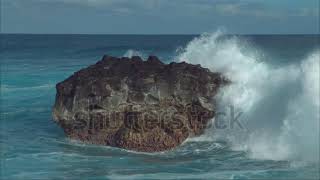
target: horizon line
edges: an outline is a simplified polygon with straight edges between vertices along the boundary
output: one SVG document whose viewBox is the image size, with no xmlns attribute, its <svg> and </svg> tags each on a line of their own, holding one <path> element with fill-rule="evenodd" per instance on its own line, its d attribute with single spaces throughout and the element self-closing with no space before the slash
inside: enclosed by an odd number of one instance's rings
<svg viewBox="0 0 320 180">
<path fill-rule="evenodd" d="M 152 34 L 148 33 L 144 34 L 132 34 L 118 33 L 120 34 L 112 33 L 107 34 L 99 33 L 6 33 L 0 32 L 0 34 L 7 35 L 133 35 L 131 36 L 137 35 L 146 36 L 167 35 L 178 35 L 193 36 L 197 36 L 205 33 L 184 34 L 183 33 L 181 34 L 174 33 L 170 34 L 168 33 L 160 34 Z M 290 33 L 286 34 L 282 33 L 272 33 L 268 34 L 260 33 L 255 34 L 235 33 L 227 33 L 224 35 L 320 35 L 320 33 L 316 34 L 317 33 L 305 33 L 307 34 L 299 33 Z"/>
</svg>

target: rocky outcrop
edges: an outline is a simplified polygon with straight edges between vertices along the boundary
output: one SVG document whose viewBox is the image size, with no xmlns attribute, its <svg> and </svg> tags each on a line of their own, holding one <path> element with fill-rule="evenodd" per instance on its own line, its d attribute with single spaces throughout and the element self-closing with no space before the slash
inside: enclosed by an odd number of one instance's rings
<svg viewBox="0 0 320 180">
<path fill-rule="evenodd" d="M 70 77 L 56 85 L 57 94 L 53 112 L 54 119 L 64 130 L 68 137 L 89 143 L 106 145 L 138 151 L 153 152 L 168 150 L 178 146 L 189 137 L 202 134 L 208 123 L 215 115 L 215 108 L 214 97 L 220 87 L 228 82 L 218 73 L 213 73 L 199 65 L 192 65 L 184 62 L 164 64 L 156 56 L 150 56 L 145 62 L 139 57 L 125 58 L 118 58 L 105 55 L 102 60 L 93 65 L 76 72 Z"/>
</svg>

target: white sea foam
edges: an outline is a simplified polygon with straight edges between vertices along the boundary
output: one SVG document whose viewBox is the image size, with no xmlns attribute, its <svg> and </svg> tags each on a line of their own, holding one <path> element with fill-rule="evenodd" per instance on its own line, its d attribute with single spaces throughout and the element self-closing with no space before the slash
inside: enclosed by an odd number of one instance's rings
<svg viewBox="0 0 320 180">
<path fill-rule="evenodd" d="M 291 159 L 318 160 L 319 154 L 319 64 L 320 50 L 315 52 L 299 64 L 275 67 L 267 62 L 260 60 L 260 55 L 256 49 L 246 45 L 247 43 L 235 36 L 231 37 L 223 36 L 223 33 L 218 32 L 211 34 L 207 34 L 195 39 L 188 44 L 181 54 L 176 57 L 176 61 L 185 61 L 195 64 L 199 64 L 216 72 L 221 72 L 232 81 L 231 85 L 221 89 L 217 96 L 219 109 L 232 105 L 236 109 L 241 110 L 244 114 L 247 125 L 252 131 L 245 138 L 232 131 L 222 132 L 215 130 L 209 130 L 205 135 L 205 139 L 210 138 L 214 140 L 218 137 L 223 137 L 232 142 L 235 149 L 248 151 L 252 158 L 271 159 L 281 160 L 282 159 Z"/>
<path fill-rule="evenodd" d="M 25 87 L 19 87 L 3 84 L 1 84 L 0 87 L 0 91 L 4 93 L 20 91 L 32 91 L 37 90 L 50 89 L 56 85 L 52 84 L 45 84 L 37 86 Z"/>
</svg>

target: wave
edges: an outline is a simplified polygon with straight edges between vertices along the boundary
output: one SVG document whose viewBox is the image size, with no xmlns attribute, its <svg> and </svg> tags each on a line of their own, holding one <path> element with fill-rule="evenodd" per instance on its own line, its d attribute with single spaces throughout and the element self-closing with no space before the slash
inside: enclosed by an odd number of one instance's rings
<svg viewBox="0 0 320 180">
<path fill-rule="evenodd" d="M 222 130 L 215 128 L 209 129 L 201 139 L 209 140 L 207 139 L 216 140 L 222 138 L 232 143 L 233 148 L 237 150 L 244 150 L 248 152 L 252 158 L 281 160 L 288 159 L 318 160 L 319 153 L 319 62 L 320 50 L 317 50 L 305 59 L 300 62 L 284 66 L 277 66 L 273 65 L 268 61 L 262 60 L 263 54 L 257 48 L 249 46 L 247 41 L 236 36 L 225 36 L 223 32 L 219 31 L 215 33 L 201 35 L 190 42 L 176 58 L 176 61 L 185 61 L 194 64 L 199 64 L 216 72 L 221 72 L 232 81 L 232 84 L 221 89 L 217 96 L 218 105 L 217 110 L 225 112 L 228 107 L 232 107 L 234 111 L 243 112 L 240 119 L 246 122 L 245 126 L 248 131 L 241 131 L 234 129 L 230 126 L 226 129 Z M 218 120 L 212 119 L 213 123 Z"/>
<path fill-rule="evenodd" d="M 0 87 L 0 91 L 4 93 L 10 92 L 23 91 L 28 91 L 39 90 L 50 89 L 56 86 L 54 85 L 56 84 L 45 84 L 37 86 L 25 87 L 20 87 L 14 86 L 3 84 L 1 84 Z"/>
</svg>

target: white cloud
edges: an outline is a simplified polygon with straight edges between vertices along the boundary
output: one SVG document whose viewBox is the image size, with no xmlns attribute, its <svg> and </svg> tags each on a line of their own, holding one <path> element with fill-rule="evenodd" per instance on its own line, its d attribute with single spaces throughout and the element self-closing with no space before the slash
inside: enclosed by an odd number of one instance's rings
<svg viewBox="0 0 320 180">
<path fill-rule="evenodd" d="M 266 4 L 261 3 L 263 2 L 257 3 L 241 1 L 237 1 L 239 2 L 225 2 L 217 3 L 215 7 L 215 10 L 220 14 L 226 16 L 238 16 L 236 15 L 245 16 L 251 16 L 256 17 L 269 18 L 282 19 L 286 17 L 291 17 L 298 16 L 302 17 L 319 16 L 319 8 L 305 8 L 307 7 L 301 8 L 293 8 L 287 7 L 289 8 L 284 9 L 277 7 L 278 8 L 273 7 L 273 8 L 270 7 Z"/>
<path fill-rule="evenodd" d="M 5 3 L 10 3 L 17 6 L 20 2 L 24 4 L 31 3 L 63 3 L 71 5 L 78 5 L 107 10 L 119 14 L 126 14 L 143 12 L 144 13 L 169 13 L 169 10 L 171 13 L 182 14 L 197 15 L 205 13 L 209 13 L 224 16 L 244 16 L 277 19 L 281 19 L 286 17 L 301 16 L 299 17 L 319 16 L 319 7 L 307 8 L 308 7 L 295 8 L 290 8 L 282 9 L 278 7 L 270 7 L 271 1 L 270 3 L 260 0 L 232 0 L 228 1 L 220 0 L 174 0 L 176 1 L 168 0 L 27 0 L 1 0 Z"/>
<path fill-rule="evenodd" d="M 216 6 L 216 10 L 221 13 L 230 14 L 235 15 L 241 13 L 241 4 L 219 4 Z"/>
<path fill-rule="evenodd" d="M 301 17 L 306 16 L 318 16 L 319 18 L 319 8 L 310 9 L 308 8 L 301 8 L 301 10 L 300 8 L 296 14 L 296 16 L 303 16 Z"/>
</svg>

